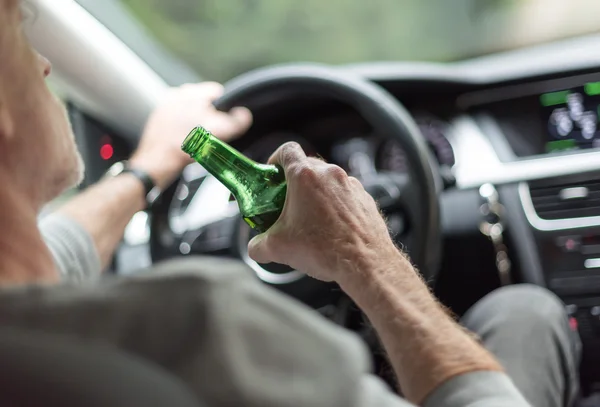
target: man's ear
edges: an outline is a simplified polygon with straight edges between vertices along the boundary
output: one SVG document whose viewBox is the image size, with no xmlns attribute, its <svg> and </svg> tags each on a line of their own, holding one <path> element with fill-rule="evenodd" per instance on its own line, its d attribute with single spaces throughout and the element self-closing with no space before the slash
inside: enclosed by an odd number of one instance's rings
<svg viewBox="0 0 600 407">
<path fill-rule="evenodd" d="M 11 116 L 7 105 L 0 100 L 0 141 L 7 141 L 11 139 L 14 135 L 14 122 Z"/>
</svg>

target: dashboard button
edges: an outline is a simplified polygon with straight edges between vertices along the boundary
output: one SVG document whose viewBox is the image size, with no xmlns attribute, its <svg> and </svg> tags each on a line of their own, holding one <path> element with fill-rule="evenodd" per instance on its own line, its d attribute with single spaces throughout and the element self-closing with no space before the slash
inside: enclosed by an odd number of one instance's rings
<svg viewBox="0 0 600 407">
<path fill-rule="evenodd" d="M 561 236 L 556 238 L 555 242 L 557 246 L 566 252 L 578 252 L 581 247 L 581 236 Z"/>
</svg>

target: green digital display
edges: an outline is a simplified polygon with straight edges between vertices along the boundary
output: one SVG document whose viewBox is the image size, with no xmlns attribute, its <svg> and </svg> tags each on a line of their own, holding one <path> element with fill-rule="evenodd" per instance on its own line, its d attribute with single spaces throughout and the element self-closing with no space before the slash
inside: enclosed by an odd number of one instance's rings
<svg viewBox="0 0 600 407">
<path fill-rule="evenodd" d="M 568 96 L 570 92 L 568 91 L 560 91 L 556 92 L 546 93 L 540 96 L 540 101 L 542 105 L 546 107 L 551 106 L 559 105 L 567 103 Z"/>
<path fill-rule="evenodd" d="M 593 148 L 600 148 L 600 82 L 587 82 L 582 86 L 570 89 L 557 90 L 540 95 L 539 99 L 547 127 L 548 136 L 545 149 L 548 153 L 564 151 L 579 150 Z"/>
<path fill-rule="evenodd" d="M 584 85 L 584 90 L 587 95 L 592 96 L 600 95 L 600 82 L 591 82 L 593 83 L 588 83 Z"/>
<path fill-rule="evenodd" d="M 547 152 L 556 152 L 561 151 L 576 150 L 577 148 L 577 144 L 574 140 L 571 139 L 567 140 L 561 140 L 548 142 L 546 146 L 547 150 Z"/>
</svg>

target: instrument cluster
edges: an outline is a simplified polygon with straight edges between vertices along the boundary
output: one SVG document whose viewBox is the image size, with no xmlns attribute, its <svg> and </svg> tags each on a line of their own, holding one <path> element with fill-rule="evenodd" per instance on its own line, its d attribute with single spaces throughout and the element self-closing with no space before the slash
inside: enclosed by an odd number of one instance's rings
<svg viewBox="0 0 600 407">
<path fill-rule="evenodd" d="M 342 139 L 332 145 L 331 152 L 331 159 L 354 176 L 363 176 L 370 171 L 381 171 L 401 173 L 408 173 L 408 161 L 404 149 L 397 140 L 370 133 L 355 135 L 348 139 Z M 452 168 L 455 164 L 455 158 L 453 149 L 446 136 L 447 123 L 439 119 L 428 116 L 417 116 L 416 121 L 422 134 L 429 146 L 432 157 L 441 168 Z"/>
</svg>

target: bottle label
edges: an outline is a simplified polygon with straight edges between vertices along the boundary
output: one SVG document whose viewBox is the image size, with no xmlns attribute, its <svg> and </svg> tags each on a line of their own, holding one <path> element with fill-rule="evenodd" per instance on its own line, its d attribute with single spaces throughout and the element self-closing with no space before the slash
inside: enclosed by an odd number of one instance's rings
<svg viewBox="0 0 600 407">
<path fill-rule="evenodd" d="M 249 217 L 244 217 L 244 219 L 249 226 L 260 233 L 263 233 L 269 229 L 278 219 L 282 211 L 273 211 Z"/>
</svg>

